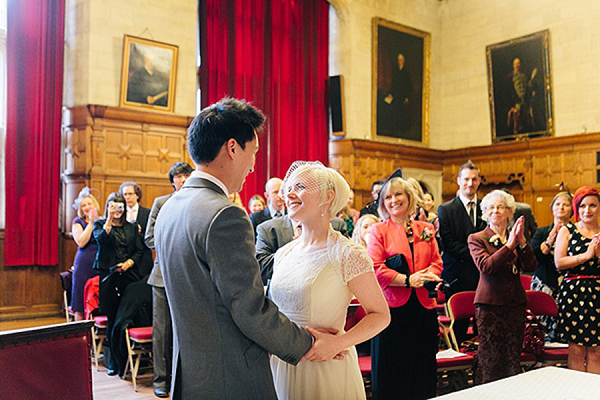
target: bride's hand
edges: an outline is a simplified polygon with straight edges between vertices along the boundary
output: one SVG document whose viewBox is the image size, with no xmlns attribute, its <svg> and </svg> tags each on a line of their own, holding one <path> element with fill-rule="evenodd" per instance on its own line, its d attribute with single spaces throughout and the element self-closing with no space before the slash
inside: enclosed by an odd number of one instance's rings
<svg viewBox="0 0 600 400">
<path fill-rule="evenodd" d="M 337 330 L 329 328 L 325 328 L 315 329 L 307 326 L 307 331 L 313 336 L 315 340 L 310 350 L 303 356 L 302 360 L 323 362 L 331 360 L 333 358 L 342 359 L 345 354 L 347 354 L 347 350 L 341 347 L 340 349 L 339 336 L 336 336 Z"/>
</svg>

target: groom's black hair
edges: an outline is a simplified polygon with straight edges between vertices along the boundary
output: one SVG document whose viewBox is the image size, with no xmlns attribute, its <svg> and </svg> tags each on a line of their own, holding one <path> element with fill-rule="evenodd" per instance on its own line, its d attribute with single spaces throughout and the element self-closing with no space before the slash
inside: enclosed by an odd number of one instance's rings
<svg viewBox="0 0 600 400">
<path fill-rule="evenodd" d="M 188 150 L 191 158 L 197 164 L 205 164 L 215 160 L 222 146 L 231 138 L 235 139 L 243 150 L 246 144 L 254 139 L 255 133 L 259 133 L 265 121 L 265 115 L 259 110 L 246 101 L 226 97 L 218 102 L 203 109 L 193 120 L 188 130 Z"/>
</svg>

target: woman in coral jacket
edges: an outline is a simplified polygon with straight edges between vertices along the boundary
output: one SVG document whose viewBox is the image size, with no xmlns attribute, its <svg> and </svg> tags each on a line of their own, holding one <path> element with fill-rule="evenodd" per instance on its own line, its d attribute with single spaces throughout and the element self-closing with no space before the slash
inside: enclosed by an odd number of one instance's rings
<svg viewBox="0 0 600 400">
<path fill-rule="evenodd" d="M 441 282 L 442 261 L 438 249 L 433 226 L 426 222 L 410 220 L 417 207 L 417 195 L 409 183 L 401 178 L 392 178 L 385 183 L 380 193 L 378 212 L 383 221 L 373 225 L 367 239 L 367 251 L 373 260 L 377 277 L 390 308 L 391 324 L 372 340 L 371 352 L 372 362 L 372 381 L 373 399 L 426 399 L 436 396 L 436 378 L 437 328 L 436 299 L 428 297 L 428 291 L 422 286 L 428 281 Z"/>
<path fill-rule="evenodd" d="M 524 333 L 525 316 L 527 297 L 520 280 L 520 270 L 533 272 L 538 265 L 533 250 L 525 239 L 524 217 L 520 217 L 510 228 L 516 206 L 513 196 L 501 190 L 494 190 L 486 195 L 481 202 L 482 211 L 488 226 L 483 231 L 469 235 L 468 242 L 471 255 L 480 273 L 479 280 L 474 301 L 476 306 L 475 317 L 479 336 L 478 363 L 475 379 L 476 384 L 489 382 L 517 374 L 520 370 L 520 356 Z"/>
</svg>

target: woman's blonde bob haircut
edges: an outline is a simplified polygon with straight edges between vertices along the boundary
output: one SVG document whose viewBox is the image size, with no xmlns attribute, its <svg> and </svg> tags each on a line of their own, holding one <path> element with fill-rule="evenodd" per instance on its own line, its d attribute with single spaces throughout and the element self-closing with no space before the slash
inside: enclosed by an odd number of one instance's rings
<svg viewBox="0 0 600 400">
<path fill-rule="evenodd" d="M 387 181 L 382 188 L 379 194 L 378 201 L 378 212 L 382 221 L 390 220 L 391 216 L 385 205 L 385 198 L 394 191 L 400 191 L 405 193 L 409 201 L 407 213 L 408 216 L 414 214 L 417 208 L 418 196 L 414 188 L 408 181 L 401 178 L 396 177 Z"/>
<path fill-rule="evenodd" d="M 314 190 L 318 192 L 321 206 L 328 200 L 330 189 L 333 193 L 333 198 L 329 205 L 329 219 L 333 219 L 344 207 L 347 203 L 350 192 L 350 186 L 340 173 L 333 169 L 325 166 L 318 162 L 308 162 L 296 161 L 290 168 L 282 184 L 280 192 L 280 196 L 285 200 L 286 189 L 289 184 L 302 176 L 306 176 L 306 180 L 305 184 L 310 191 Z"/>
<path fill-rule="evenodd" d="M 91 195 L 90 195 L 88 196 L 83 197 L 79 203 L 77 211 L 77 216 L 80 218 L 85 219 L 86 217 L 83 213 L 81 206 L 83 199 L 88 198 L 90 198 L 94 207 L 95 207 L 98 212 L 99 215 L 101 211 L 99 203 L 95 197 Z"/>
</svg>

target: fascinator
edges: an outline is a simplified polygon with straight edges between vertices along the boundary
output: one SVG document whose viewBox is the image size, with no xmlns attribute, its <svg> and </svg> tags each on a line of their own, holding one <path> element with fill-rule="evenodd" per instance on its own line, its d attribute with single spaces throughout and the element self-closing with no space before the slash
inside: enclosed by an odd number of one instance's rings
<svg viewBox="0 0 600 400">
<path fill-rule="evenodd" d="M 72 206 L 75 210 L 79 210 L 79 207 L 82 200 L 86 197 L 95 197 L 91 192 L 92 188 L 91 190 L 90 188 L 86 186 L 82 188 L 74 202 Z"/>
</svg>

